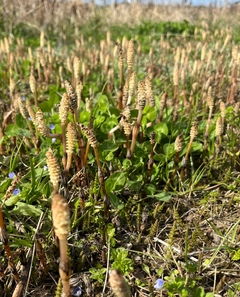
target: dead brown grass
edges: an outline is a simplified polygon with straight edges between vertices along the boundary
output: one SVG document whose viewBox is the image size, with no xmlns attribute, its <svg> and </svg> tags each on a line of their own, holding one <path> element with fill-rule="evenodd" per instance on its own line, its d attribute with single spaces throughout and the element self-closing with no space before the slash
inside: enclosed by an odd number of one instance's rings
<svg viewBox="0 0 240 297">
<path fill-rule="evenodd" d="M 134 3 L 130 4 L 126 3 L 106 6 L 98 6 L 93 3 L 89 4 L 83 3 L 75 0 L 71 1 L 51 0 L 53 1 L 43 0 L 24 1 L 11 0 L 4 1 L 0 7 L 6 29 L 10 29 L 17 24 L 22 22 L 43 30 L 45 26 L 49 24 L 59 25 L 66 20 L 77 25 L 83 24 L 92 18 L 98 16 L 102 22 L 109 24 L 123 24 L 134 25 L 144 21 L 152 21 L 156 22 L 163 21 L 168 21 L 181 22 L 185 20 L 193 24 L 196 24 L 202 21 L 206 21 L 209 25 L 222 22 L 228 26 L 234 26 L 238 21 L 240 14 L 240 10 L 238 5 L 230 5 L 222 7 L 212 6 L 205 7 L 200 5 L 199 7 L 188 5 L 156 5 L 152 4 L 144 5 L 140 3 Z"/>
</svg>

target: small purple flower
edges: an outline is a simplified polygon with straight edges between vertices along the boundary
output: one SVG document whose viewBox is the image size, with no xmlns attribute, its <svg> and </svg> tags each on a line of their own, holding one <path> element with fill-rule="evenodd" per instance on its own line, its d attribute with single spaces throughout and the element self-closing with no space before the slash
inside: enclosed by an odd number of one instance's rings
<svg viewBox="0 0 240 297">
<path fill-rule="evenodd" d="M 72 296 L 77 297 L 81 296 L 82 292 L 82 290 L 80 286 L 76 286 L 78 287 L 75 287 L 73 291 Z"/>
<path fill-rule="evenodd" d="M 56 138 L 52 138 L 52 143 L 55 143 L 56 142 Z"/>
<path fill-rule="evenodd" d="M 29 115 L 28 120 L 31 121 L 32 121 L 32 119 Z"/>
<path fill-rule="evenodd" d="M 15 175 L 16 176 L 14 172 L 10 172 L 8 176 L 10 179 L 14 179 Z"/>
<path fill-rule="evenodd" d="M 46 165 L 44 165 L 43 169 L 44 171 L 48 170 L 48 166 Z"/>
<path fill-rule="evenodd" d="M 164 284 L 164 283 L 163 279 L 158 279 L 157 278 L 156 283 L 154 286 L 155 289 L 158 290 L 162 289 Z"/>
<path fill-rule="evenodd" d="M 19 190 L 21 189 L 16 188 L 13 192 L 14 197 L 15 196 L 19 195 L 21 191 Z"/>
<path fill-rule="evenodd" d="M 49 128 L 51 129 L 49 130 L 54 130 L 55 129 L 55 125 L 54 124 L 50 124 Z"/>
<path fill-rule="evenodd" d="M 25 101 L 25 96 L 21 96 L 21 100 L 24 101 Z"/>
</svg>

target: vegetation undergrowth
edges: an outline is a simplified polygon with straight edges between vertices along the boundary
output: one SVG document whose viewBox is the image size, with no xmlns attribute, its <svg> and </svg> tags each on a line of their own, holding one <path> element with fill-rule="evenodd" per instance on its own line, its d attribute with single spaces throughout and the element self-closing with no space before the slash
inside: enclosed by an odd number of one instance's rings
<svg viewBox="0 0 240 297">
<path fill-rule="evenodd" d="M 72 28 L 66 24 L 40 32 L 23 24 L 13 28 L 11 36 L 4 36 L 0 41 L 0 94 L 1 98 L 0 131 L 0 234 L 2 254 L 1 261 L 0 296 L 110 296 L 113 292 L 117 296 L 237 296 L 240 287 L 239 266 L 240 253 L 239 240 L 239 117 L 239 50 L 229 29 L 211 30 L 205 22 L 196 27 L 186 23 L 151 23 L 147 22 L 130 29 L 116 26 L 100 28 L 102 33 L 89 30 L 87 26 Z"/>
</svg>

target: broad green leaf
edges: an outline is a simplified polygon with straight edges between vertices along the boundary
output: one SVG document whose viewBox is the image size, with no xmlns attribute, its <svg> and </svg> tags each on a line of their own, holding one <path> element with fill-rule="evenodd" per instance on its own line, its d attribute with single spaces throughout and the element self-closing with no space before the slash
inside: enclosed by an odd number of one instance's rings
<svg viewBox="0 0 240 297">
<path fill-rule="evenodd" d="M 102 124 L 100 128 L 103 133 L 108 134 L 112 128 L 113 128 L 118 125 L 118 121 L 116 117 L 114 116 L 110 117 L 109 116 L 103 124 Z"/>
<path fill-rule="evenodd" d="M 42 212 L 39 208 L 39 206 L 29 205 L 25 203 L 21 202 L 17 202 L 15 208 L 10 212 L 13 214 L 15 214 L 21 216 L 40 216 Z"/>
<path fill-rule="evenodd" d="M 205 297 L 205 291 L 203 287 L 198 287 L 196 291 L 194 293 L 194 297 Z"/>
<path fill-rule="evenodd" d="M 5 133 L 6 135 L 11 137 L 14 136 L 24 136 L 30 138 L 31 136 L 30 131 L 28 130 L 23 129 L 19 127 L 15 124 L 10 124 L 10 126 L 9 124 L 5 130 Z"/>
<path fill-rule="evenodd" d="M 97 128 L 105 121 L 105 117 L 103 116 L 97 116 L 97 117 L 94 121 L 94 127 Z"/>
<path fill-rule="evenodd" d="M 23 129 L 27 128 L 27 124 L 26 121 L 20 113 L 16 115 L 16 125 L 22 129 Z"/>
<path fill-rule="evenodd" d="M 109 101 L 106 95 L 99 95 L 101 96 L 97 97 L 97 103 L 99 108 L 102 112 L 106 112 L 104 111 L 108 110 L 109 105 Z"/>
<path fill-rule="evenodd" d="M 163 148 L 164 151 L 167 157 L 168 157 L 175 153 L 174 146 L 174 144 L 165 144 Z"/>
<path fill-rule="evenodd" d="M 105 183 L 106 187 L 106 190 L 108 194 L 112 191 L 118 191 L 122 190 L 126 182 L 127 178 L 127 173 L 123 172 L 115 172 L 107 179 Z"/>
<path fill-rule="evenodd" d="M 51 94 L 49 100 L 43 102 L 39 104 L 40 109 L 41 107 L 42 112 L 51 112 L 52 109 L 59 101 L 60 100 L 58 95 L 54 93 L 55 94 Z"/>
<path fill-rule="evenodd" d="M 80 123 L 83 123 L 91 121 L 90 120 L 90 113 L 86 111 L 82 111 L 80 114 Z"/>
<path fill-rule="evenodd" d="M 16 196 L 14 195 L 13 194 L 10 198 L 5 201 L 5 205 L 8 206 L 12 206 L 16 204 L 19 200 L 20 199 L 20 195 Z"/>
<path fill-rule="evenodd" d="M 235 261 L 239 261 L 240 259 L 240 249 L 238 249 L 234 254 L 232 257 L 232 260 Z"/>
<path fill-rule="evenodd" d="M 156 187 L 152 184 L 146 184 L 144 188 L 145 191 L 147 195 L 154 195 L 156 191 Z"/>
<path fill-rule="evenodd" d="M 193 142 L 192 144 L 191 151 L 194 152 L 198 152 L 196 151 L 201 152 L 203 151 L 203 147 L 202 143 L 198 142 Z"/>
<path fill-rule="evenodd" d="M 167 192 L 162 192 L 157 194 L 156 194 L 153 196 L 152 197 L 156 198 L 158 200 L 166 202 L 170 200 L 171 198 L 171 194 Z"/>
<path fill-rule="evenodd" d="M 156 134 L 163 134 L 167 136 L 168 134 L 168 128 L 166 124 L 164 123 L 157 123 L 159 124 L 155 125 L 154 130 Z"/>
<path fill-rule="evenodd" d="M 107 152 L 106 157 L 105 155 L 105 160 L 108 161 L 109 161 L 113 160 L 114 156 L 115 155 L 111 152 Z"/>
<path fill-rule="evenodd" d="M 208 292 L 210 293 L 205 293 L 207 294 L 203 297 L 214 297 L 215 296 L 214 293 Z"/>
<path fill-rule="evenodd" d="M 162 163 L 166 162 L 166 156 L 163 154 L 155 154 L 153 157 L 154 160 L 157 161 L 162 162 Z"/>
<path fill-rule="evenodd" d="M 152 122 L 156 119 L 157 115 L 156 109 L 152 107 L 148 106 L 147 106 L 143 109 L 145 109 L 145 113 L 147 118 L 150 122 Z"/>
<path fill-rule="evenodd" d="M 111 204 L 115 207 L 115 208 L 120 210 L 124 208 L 124 205 L 118 197 L 118 196 L 112 193 L 109 193 L 108 195 L 110 199 Z"/>
<path fill-rule="evenodd" d="M 100 146 L 102 151 L 108 151 L 113 152 L 117 150 L 118 149 L 118 145 L 113 142 L 109 140 L 105 140 Z"/>
<path fill-rule="evenodd" d="M 132 164 L 131 160 L 127 159 L 124 159 L 122 165 L 123 169 L 125 170 L 129 169 L 132 165 Z"/>
<path fill-rule="evenodd" d="M 142 182 L 140 181 L 135 180 L 137 181 L 130 181 L 128 180 L 126 184 L 126 188 L 128 188 L 130 190 L 134 191 L 138 191 L 141 187 Z"/>
</svg>

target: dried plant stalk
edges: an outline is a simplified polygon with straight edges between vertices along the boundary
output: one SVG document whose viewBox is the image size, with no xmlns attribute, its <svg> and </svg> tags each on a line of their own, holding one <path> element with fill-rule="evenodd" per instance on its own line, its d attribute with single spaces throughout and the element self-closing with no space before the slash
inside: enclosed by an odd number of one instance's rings
<svg viewBox="0 0 240 297">
<path fill-rule="evenodd" d="M 124 278 L 122 274 L 119 270 L 115 269 L 111 271 L 109 277 L 109 282 L 112 289 L 116 297 L 131 297 L 131 292 L 129 287 Z"/>
<path fill-rule="evenodd" d="M 218 151 L 221 144 L 221 139 L 223 132 L 224 129 L 223 122 L 224 124 L 223 119 L 222 117 L 219 117 L 216 122 L 216 148 Z"/>
<path fill-rule="evenodd" d="M 98 176 L 99 182 L 101 186 L 103 192 L 104 200 L 104 214 L 105 224 L 106 222 L 106 225 L 109 220 L 109 198 L 106 191 L 104 177 L 100 161 L 98 149 L 98 143 L 93 130 L 92 128 L 86 127 L 84 125 L 80 124 L 80 128 L 84 131 L 88 140 L 89 144 L 93 147 L 96 160 L 98 168 Z M 103 236 L 103 237 L 105 241 L 105 233 Z"/>
<path fill-rule="evenodd" d="M 183 133 L 181 133 L 181 134 L 177 136 L 175 142 L 174 146 L 176 154 L 175 153 L 174 165 L 175 167 L 173 173 L 172 171 L 171 179 L 173 182 L 176 173 L 178 169 L 179 165 L 179 157 L 180 153 L 182 150 L 182 139 Z"/>
<path fill-rule="evenodd" d="M 185 168 L 184 168 L 188 159 L 188 158 L 192 145 L 193 142 L 198 133 L 198 125 L 197 121 L 194 121 L 190 130 L 190 139 L 186 153 L 184 158 L 184 162 L 183 167 L 181 173 L 181 179 L 185 178 L 184 177 L 184 174 Z"/>
<path fill-rule="evenodd" d="M 154 162 L 153 158 L 154 152 L 154 147 L 156 142 L 155 139 L 156 134 L 155 132 L 151 132 L 150 137 L 151 148 L 150 155 L 148 163 L 148 172 L 147 176 L 148 174 L 147 180 L 148 178 L 148 182 L 150 182 L 151 178 L 151 173 Z"/>
<path fill-rule="evenodd" d="M 136 120 L 137 125 L 140 125 L 141 123 L 142 116 L 143 110 L 145 106 L 146 102 L 146 95 L 145 82 L 146 81 L 142 80 L 138 83 L 138 96 L 137 109 L 139 110 L 138 115 L 137 122 Z"/>
<path fill-rule="evenodd" d="M 128 86 L 126 82 L 123 88 L 122 104 L 123 108 L 125 108 L 127 104 L 128 96 Z"/>
<path fill-rule="evenodd" d="M 176 121 L 177 119 L 178 114 L 179 100 L 179 73 L 178 64 L 176 63 L 175 62 L 173 74 L 174 91 L 174 106 L 173 117 L 173 121 Z"/>
<path fill-rule="evenodd" d="M 69 280 L 70 270 L 70 266 L 67 249 L 67 238 L 69 234 L 70 230 L 70 213 L 68 204 L 66 200 L 63 196 L 58 193 L 53 195 L 52 202 L 52 217 L 54 229 L 55 233 L 59 240 L 60 257 L 59 272 L 60 276 L 62 280 L 63 290 L 63 296 L 67 297 L 71 297 L 70 285 Z"/>
<path fill-rule="evenodd" d="M 80 81 L 79 81 L 76 87 L 76 91 L 78 104 L 77 103 L 78 109 L 79 110 L 80 110 L 81 96 L 81 95 L 83 88 L 83 83 Z"/>
<path fill-rule="evenodd" d="M 164 109 L 166 105 L 167 98 L 167 94 L 166 92 L 164 93 L 163 94 L 160 100 L 160 108 L 159 113 L 158 122 L 161 122 L 163 118 L 163 115 Z"/>
<path fill-rule="evenodd" d="M 124 53 L 122 47 L 120 43 L 116 43 L 117 47 L 118 47 L 119 61 L 118 65 L 119 65 L 120 76 L 120 80 L 118 92 L 118 108 L 121 109 L 122 109 L 122 101 L 123 89 L 124 71 Z"/>
</svg>

